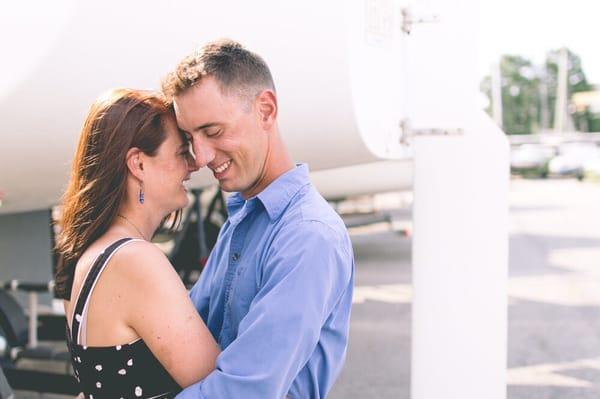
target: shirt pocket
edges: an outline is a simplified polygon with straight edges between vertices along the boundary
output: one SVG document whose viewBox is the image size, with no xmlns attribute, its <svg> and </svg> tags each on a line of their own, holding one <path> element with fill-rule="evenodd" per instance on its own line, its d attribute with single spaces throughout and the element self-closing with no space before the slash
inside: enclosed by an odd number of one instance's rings
<svg viewBox="0 0 600 399">
<path fill-rule="evenodd" d="M 248 312 L 251 304 L 257 293 L 257 287 L 255 274 L 254 270 L 256 266 L 256 260 L 252 259 L 251 261 L 239 265 L 234 274 L 234 276 L 230 300 L 230 309 L 234 324 L 234 325 L 238 325 Z"/>
</svg>

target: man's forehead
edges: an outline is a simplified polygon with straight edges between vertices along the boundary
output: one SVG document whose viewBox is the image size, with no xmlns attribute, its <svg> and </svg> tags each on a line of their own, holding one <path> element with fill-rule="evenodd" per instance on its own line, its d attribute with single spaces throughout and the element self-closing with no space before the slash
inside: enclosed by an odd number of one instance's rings
<svg viewBox="0 0 600 399">
<path fill-rule="evenodd" d="M 184 131 L 188 129 L 187 124 L 188 126 L 188 122 L 186 120 L 186 116 L 182 110 L 180 99 L 180 98 L 175 97 L 173 101 L 173 108 L 175 113 L 177 124 L 180 129 Z"/>
<path fill-rule="evenodd" d="M 209 81 L 207 82 L 201 82 L 180 95 L 174 98 L 174 108 L 180 128 L 190 132 L 197 129 L 202 126 L 212 125 L 222 123 L 235 114 L 236 114 L 236 108 L 240 106 L 239 99 L 234 96 L 228 96 L 223 94 L 218 86 L 213 82 Z"/>
<path fill-rule="evenodd" d="M 174 108 L 178 125 L 185 130 L 193 129 L 205 123 L 206 119 L 215 111 L 211 106 L 212 102 L 206 99 L 206 94 L 198 91 L 193 87 L 180 95 L 174 98 Z"/>
</svg>

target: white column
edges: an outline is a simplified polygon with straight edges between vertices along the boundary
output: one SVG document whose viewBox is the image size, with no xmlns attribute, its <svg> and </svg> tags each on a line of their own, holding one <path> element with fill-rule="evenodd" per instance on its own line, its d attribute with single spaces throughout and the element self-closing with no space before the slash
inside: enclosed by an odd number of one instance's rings
<svg viewBox="0 0 600 399">
<path fill-rule="evenodd" d="M 28 348 L 36 348 L 38 344 L 38 336 L 37 332 L 38 324 L 38 296 L 37 292 L 29 292 L 29 333 Z"/>
<path fill-rule="evenodd" d="M 412 333 L 412 360 L 411 399 L 504 399 L 506 394 L 507 322 L 509 146 L 505 136 L 495 124 L 481 111 L 474 110 L 473 117 L 464 119 L 464 134 L 459 136 L 428 136 L 415 138 L 413 277 L 414 291 Z"/>
<path fill-rule="evenodd" d="M 558 75 L 558 80 L 556 97 L 554 121 L 554 129 L 555 133 L 564 133 L 567 129 L 567 125 L 568 113 L 567 109 L 568 95 L 568 68 L 569 70 L 568 61 L 568 56 L 567 49 L 563 47 L 559 52 Z"/>
<path fill-rule="evenodd" d="M 501 59 L 492 66 L 491 81 L 492 112 L 492 115 L 497 125 L 501 128 L 503 127 L 503 118 L 502 95 L 502 84 L 501 63 Z"/>
</svg>

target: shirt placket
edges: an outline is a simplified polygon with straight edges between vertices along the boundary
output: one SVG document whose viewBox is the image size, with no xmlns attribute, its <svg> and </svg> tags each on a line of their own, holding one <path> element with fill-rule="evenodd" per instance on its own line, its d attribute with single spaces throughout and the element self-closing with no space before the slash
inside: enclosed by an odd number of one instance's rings
<svg viewBox="0 0 600 399">
<path fill-rule="evenodd" d="M 224 278 L 225 292 L 225 303 L 224 310 L 223 325 L 219 339 L 219 343 L 223 346 L 227 346 L 233 339 L 231 335 L 231 319 L 230 315 L 232 303 L 233 280 L 238 266 L 242 257 L 242 252 L 247 233 L 249 228 L 248 217 L 249 213 L 254 209 L 253 202 L 248 202 L 245 206 L 240 217 L 235 225 L 233 229 L 230 245 L 228 259 L 228 264 L 226 274 Z"/>
</svg>

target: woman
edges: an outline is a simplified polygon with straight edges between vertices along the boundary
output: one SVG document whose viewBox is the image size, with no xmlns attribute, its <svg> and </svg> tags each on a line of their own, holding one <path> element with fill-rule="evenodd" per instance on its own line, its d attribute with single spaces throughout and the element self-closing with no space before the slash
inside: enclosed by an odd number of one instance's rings
<svg viewBox="0 0 600 399">
<path fill-rule="evenodd" d="M 204 378 L 213 370 L 219 350 L 211 334 L 196 312 L 180 279 L 165 256 L 150 240 L 163 221 L 173 212 L 186 206 L 188 199 L 184 183 L 196 168 L 189 152 L 187 141 L 178 130 L 173 113 L 161 97 L 152 93 L 122 89 L 109 92 L 92 106 L 82 130 L 72 169 L 71 179 L 65 195 L 58 248 L 62 260 L 55 277 L 57 294 L 63 298 L 67 321 L 67 339 L 76 377 L 86 398 L 172 398 L 180 389 Z"/>
</svg>

